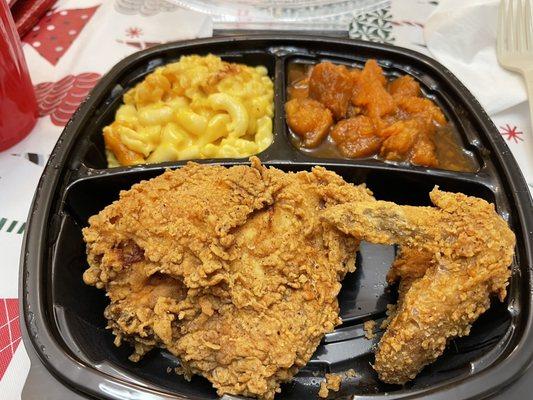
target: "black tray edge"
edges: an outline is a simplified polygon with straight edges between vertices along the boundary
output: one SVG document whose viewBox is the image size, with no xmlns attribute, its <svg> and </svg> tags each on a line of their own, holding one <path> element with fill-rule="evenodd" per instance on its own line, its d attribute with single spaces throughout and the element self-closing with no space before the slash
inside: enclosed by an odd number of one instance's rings
<svg viewBox="0 0 533 400">
<path fill-rule="evenodd" d="M 29 271 L 28 266 L 42 265 L 44 253 L 48 244 L 43 241 L 50 218 L 49 213 L 66 159 L 76 138 L 72 133 L 101 95 L 102 88 L 108 85 L 116 74 L 134 59 L 138 60 L 155 53 L 182 46 L 187 47 L 205 43 L 213 43 L 244 40 L 242 36 L 232 36 L 170 43 L 154 47 L 134 54 L 119 62 L 100 82 L 93 90 L 87 100 L 82 103 L 65 128 L 52 153 L 37 188 L 33 201 L 22 248 L 19 285 L 20 311 L 23 316 L 25 327 L 23 337 L 25 344 L 31 343 L 42 363 L 55 375 L 67 380 L 70 385 L 77 386 L 76 371 L 83 366 L 65 354 L 54 339 L 46 329 L 45 310 L 38 286 L 43 280 L 42 271 Z M 531 363 L 533 356 L 533 321 L 529 319 L 525 328 L 529 333 L 520 340 L 512 353 L 497 366 L 490 368 L 454 385 L 445 385 L 423 393 L 432 395 L 434 399 L 443 399 L 456 398 L 459 392 L 463 398 L 483 398 L 502 388 L 487 387 L 485 382 L 499 381 L 508 384 L 519 377 Z M 486 136 L 493 147 L 507 148 L 503 138 L 498 134 L 494 125 L 477 101 L 451 72 L 434 60 L 414 51 L 389 45 L 352 40 L 302 35 L 288 35 L 281 38 L 275 35 L 248 35 L 246 39 L 279 41 L 330 42 L 386 50 L 393 53 L 399 53 L 416 58 L 434 69 L 440 69 L 446 76 L 461 92 L 487 134 Z M 517 204 L 523 204 L 523 208 L 517 210 L 521 229 L 526 236 L 533 231 L 533 215 L 524 211 L 533 207 L 533 202 L 527 186 L 518 166 L 510 151 L 503 151 L 494 153 L 510 186 L 507 191 Z M 525 240 L 526 264 L 532 265 L 533 250 L 531 241 Z M 118 380 L 112 379 L 96 371 L 91 371 L 94 377 L 98 376 L 124 389 L 124 385 Z M 357 396 L 358 399 L 387 399 L 388 395 L 373 395 L 371 396 Z M 414 392 L 396 398 L 417 398 L 420 394 Z M 39 305 L 35 310 L 28 308 L 29 303 Z M 526 293 L 527 297 L 531 305 L 531 293 Z M 527 279 L 532 280 L 532 270 Z M 63 152 L 62 157 L 58 157 L 59 152 Z"/>
</svg>

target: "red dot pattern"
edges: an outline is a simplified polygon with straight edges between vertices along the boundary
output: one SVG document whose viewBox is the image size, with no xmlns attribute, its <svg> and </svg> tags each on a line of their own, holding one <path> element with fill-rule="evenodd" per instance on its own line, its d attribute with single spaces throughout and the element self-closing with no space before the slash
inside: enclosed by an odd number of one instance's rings
<svg viewBox="0 0 533 400">
<path fill-rule="evenodd" d="M 97 10 L 98 6 L 84 9 L 72 9 L 52 12 L 48 12 L 30 32 L 24 36 L 23 42 L 27 43 L 33 47 L 38 53 L 53 65 L 56 65 L 61 58 L 67 51 Z"/>
</svg>

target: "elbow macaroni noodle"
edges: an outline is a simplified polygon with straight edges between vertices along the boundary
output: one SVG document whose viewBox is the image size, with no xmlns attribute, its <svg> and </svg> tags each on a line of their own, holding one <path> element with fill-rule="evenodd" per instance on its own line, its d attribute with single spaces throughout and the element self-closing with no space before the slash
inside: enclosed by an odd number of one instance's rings
<svg viewBox="0 0 533 400">
<path fill-rule="evenodd" d="M 128 165 L 189 159 L 246 157 L 264 151 L 272 142 L 273 84 L 264 66 L 255 67 L 222 61 L 219 57 L 212 55 L 202 56 L 182 56 L 179 61 L 157 69 L 124 95 L 124 104 L 117 110 L 114 122 L 103 129 L 109 166 Z"/>
</svg>

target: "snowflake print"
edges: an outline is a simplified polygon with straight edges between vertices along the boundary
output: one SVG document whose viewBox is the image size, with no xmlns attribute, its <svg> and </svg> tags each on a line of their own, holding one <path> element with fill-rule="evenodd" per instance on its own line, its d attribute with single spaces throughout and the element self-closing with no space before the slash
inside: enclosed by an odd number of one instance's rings
<svg viewBox="0 0 533 400">
<path fill-rule="evenodd" d="M 115 0 L 115 9 L 120 13 L 128 15 L 135 15 L 139 14 L 147 17 L 156 15 L 160 12 L 170 12 L 174 11 L 179 8 L 177 5 L 165 0 Z"/>
<path fill-rule="evenodd" d="M 383 43 L 393 43 L 395 40 L 393 33 L 392 15 L 390 9 L 390 5 L 378 10 L 355 15 L 349 27 L 349 34 L 350 38 Z"/>
<path fill-rule="evenodd" d="M 127 36 L 131 38 L 136 38 L 140 37 L 143 33 L 142 29 L 137 27 L 131 27 L 126 30 L 126 36 Z"/>
<path fill-rule="evenodd" d="M 500 128 L 502 136 L 506 136 L 507 141 L 514 141 L 515 143 L 519 143 L 519 141 L 523 141 L 524 140 L 520 135 L 524 134 L 523 133 L 522 131 L 518 131 L 517 125 L 512 127 L 508 124 L 504 125 L 506 126 L 500 126 Z"/>
</svg>

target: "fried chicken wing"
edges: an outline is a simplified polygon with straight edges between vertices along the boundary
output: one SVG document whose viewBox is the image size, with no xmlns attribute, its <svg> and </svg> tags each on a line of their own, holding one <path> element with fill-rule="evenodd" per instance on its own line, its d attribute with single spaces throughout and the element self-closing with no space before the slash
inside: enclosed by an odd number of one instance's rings
<svg viewBox="0 0 533 400">
<path fill-rule="evenodd" d="M 272 399 L 281 382 L 289 380 L 310 358 L 324 335 L 340 323 L 337 297 L 344 274 L 355 269 L 354 260 L 358 242 L 320 219 L 319 211 L 332 205 L 348 202 L 374 200 L 365 186 L 353 186 L 332 172 L 316 166 L 311 172 L 287 173 L 262 166 L 257 158 L 252 158 L 252 166 L 227 167 L 192 164 L 136 185 L 120 194 L 120 199 L 91 218 L 83 233 L 86 241 L 89 267 L 84 274 L 84 282 L 105 290 L 111 301 L 104 314 L 119 346 L 123 339 L 136 347 L 131 359 L 135 361 L 154 347 L 165 348 L 180 359 L 185 375 L 199 374 L 211 381 L 219 395 L 230 394 Z"/>
<path fill-rule="evenodd" d="M 444 352 L 447 341 L 455 337 L 468 335 L 472 324 L 490 305 L 490 295 L 495 294 L 503 301 L 509 277 L 515 242 L 515 236 L 504 221 L 494 210 L 494 206 L 481 199 L 458 193 L 443 192 L 435 188 L 429 195 L 435 207 L 400 206 L 389 202 L 358 202 L 333 206 L 324 212 L 323 218 L 336 226 L 343 232 L 352 235 L 358 239 L 375 243 L 400 245 L 400 256 L 395 262 L 388 278 L 392 281 L 400 279 L 399 300 L 396 309 L 390 317 L 387 329 L 378 346 L 374 367 L 382 381 L 389 383 L 402 384 L 413 378 L 428 364 L 432 362 Z"/>
</svg>

